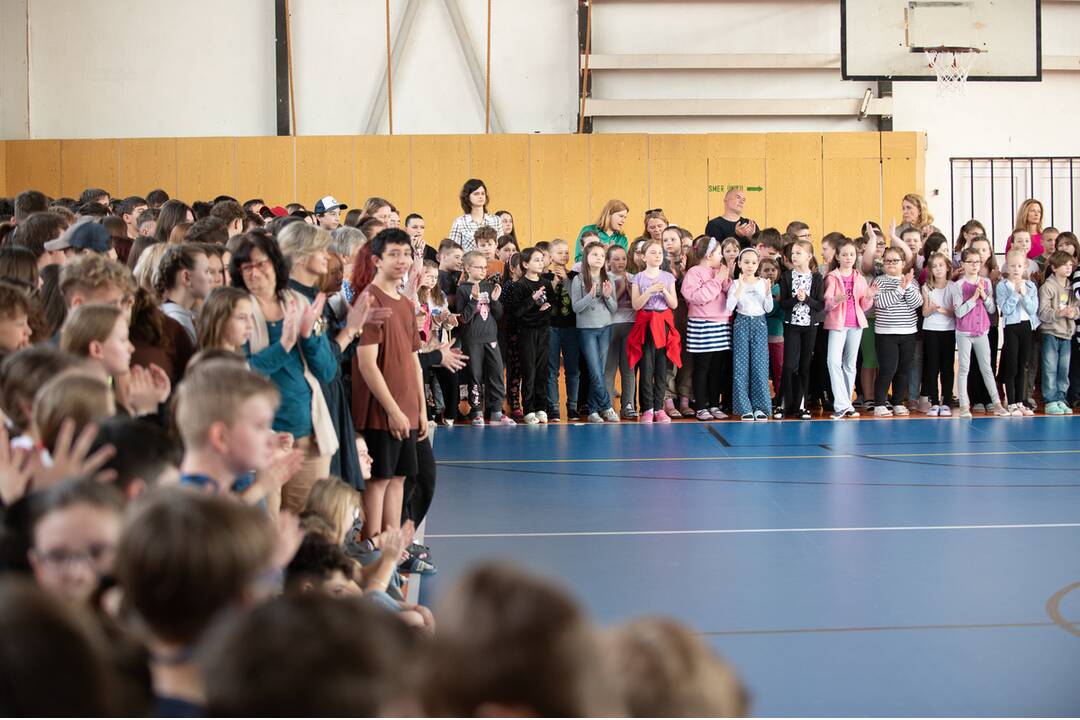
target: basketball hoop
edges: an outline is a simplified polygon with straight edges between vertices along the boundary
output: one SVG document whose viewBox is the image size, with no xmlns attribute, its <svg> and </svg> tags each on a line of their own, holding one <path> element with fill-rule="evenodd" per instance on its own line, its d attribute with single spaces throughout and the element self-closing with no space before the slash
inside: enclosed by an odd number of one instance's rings
<svg viewBox="0 0 1080 720">
<path fill-rule="evenodd" d="M 933 48 L 924 48 L 924 54 L 929 66 L 936 73 L 939 96 L 957 95 L 961 96 L 965 94 L 966 81 L 974 64 L 977 54 L 983 51 L 973 47 L 953 47 L 941 46 Z"/>
</svg>

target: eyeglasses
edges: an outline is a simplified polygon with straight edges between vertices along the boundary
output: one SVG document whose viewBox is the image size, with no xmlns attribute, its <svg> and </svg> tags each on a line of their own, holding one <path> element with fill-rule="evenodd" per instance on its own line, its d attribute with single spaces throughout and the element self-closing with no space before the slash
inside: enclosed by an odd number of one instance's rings
<svg viewBox="0 0 1080 720">
<path fill-rule="evenodd" d="M 94 544 L 84 550 L 78 551 L 71 551 L 64 549 L 57 549 L 43 552 L 32 550 L 34 555 L 42 565 L 52 570 L 67 568 L 76 564 L 88 564 L 95 565 L 99 563 L 114 551 L 114 546 L 107 544 Z"/>
<path fill-rule="evenodd" d="M 249 274 L 254 271 L 257 270 L 264 273 L 271 267 L 271 262 L 268 258 L 263 260 L 249 263 L 241 264 L 240 269 L 242 274 Z"/>
<path fill-rule="evenodd" d="M 982 261 L 978 259 L 972 259 L 970 260 L 964 260 L 963 263 L 965 265 L 980 265 Z"/>
<path fill-rule="evenodd" d="M 884 262 L 886 264 L 893 264 L 900 263 L 903 261 L 900 259 L 895 258 L 891 259 L 885 259 Z"/>
</svg>

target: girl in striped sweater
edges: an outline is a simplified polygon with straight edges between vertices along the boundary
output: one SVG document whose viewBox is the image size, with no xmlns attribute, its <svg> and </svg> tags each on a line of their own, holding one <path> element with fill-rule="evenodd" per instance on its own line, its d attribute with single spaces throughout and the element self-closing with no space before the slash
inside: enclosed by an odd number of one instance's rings
<svg viewBox="0 0 1080 720">
<path fill-rule="evenodd" d="M 728 268 L 725 264 L 721 245 L 716 239 L 700 235 L 694 242 L 690 259 L 691 267 L 683 278 L 682 291 L 688 310 L 686 351 L 693 355 L 693 389 L 695 401 L 696 418 L 701 421 L 727 418 L 720 407 L 721 380 L 724 376 L 731 377 L 731 313 L 726 307 L 727 291 L 731 284 Z"/>
<path fill-rule="evenodd" d="M 875 417 L 910 414 L 908 409 L 898 401 L 890 411 L 886 406 L 890 383 L 897 398 L 903 398 L 907 391 L 908 378 L 914 354 L 917 329 L 917 314 L 922 306 L 922 297 L 911 270 L 904 272 L 905 254 L 895 245 L 886 249 L 883 257 L 885 274 L 875 278 L 874 283 L 878 288 L 874 303 L 876 317 L 875 328 L 875 348 L 879 363 L 879 371 L 874 387 Z"/>
</svg>

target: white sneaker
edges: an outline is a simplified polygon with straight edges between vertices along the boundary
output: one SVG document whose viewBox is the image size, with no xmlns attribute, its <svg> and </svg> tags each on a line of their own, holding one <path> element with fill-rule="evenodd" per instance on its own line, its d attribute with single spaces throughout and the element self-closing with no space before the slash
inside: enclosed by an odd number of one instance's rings
<svg viewBox="0 0 1080 720">
<path fill-rule="evenodd" d="M 539 424 L 539 420 L 536 413 L 529 413 L 524 416 L 523 420 L 524 424 L 533 425 Z"/>
<path fill-rule="evenodd" d="M 940 408 L 936 405 L 932 405 L 926 412 L 926 415 L 930 417 L 938 417 Z"/>
<path fill-rule="evenodd" d="M 1011 417 L 1011 412 L 999 403 L 990 406 L 988 409 L 994 416 L 1001 417 Z"/>
<path fill-rule="evenodd" d="M 884 406 L 875 406 L 873 415 L 876 417 L 892 417 L 894 413 L 890 410 Z"/>
<path fill-rule="evenodd" d="M 587 418 L 587 422 L 591 424 L 602 424 L 604 421 L 600 414 L 596 412 L 591 412 Z"/>
<path fill-rule="evenodd" d="M 535 415 L 539 423 L 544 424 L 548 423 L 548 416 L 546 411 L 536 411 Z"/>
<path fill-rule="evenodd" d="M 971 406 L 971 413 L 987 413 L 987 406 L 981 403 L 977 403 Z"/>
<path fill-rule="evenodd" d="M 910 411 L 905 405 L 901 404 L 896 404 L 893 409 L 893 414 L 897 416 L 906 416 L 910 415 Z"/>
<path fill-rule="evenodd" d="M 619 417 L 613 408 L 609 407 L 601 413 L 601 417 L 607 422 L 616 423 L 620 421 Z"/>
<path fill-rule="evenodd" d="M 960 406 L 959 411 L 959 418 L 972 418 L 972 411 L 970 407 L 964 406 Z"/>
</svg>

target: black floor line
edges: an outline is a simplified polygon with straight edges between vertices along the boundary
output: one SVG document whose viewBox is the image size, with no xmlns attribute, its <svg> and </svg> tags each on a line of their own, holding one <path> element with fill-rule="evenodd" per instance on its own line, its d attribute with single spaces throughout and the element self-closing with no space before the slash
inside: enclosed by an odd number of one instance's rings
<svg viewBox="0 0 1080 720">
<path fill-rule="evenodd" d="M 716 439 L 717 439 L 722 446 L 728 448 L 732 447 L 729 441 L 722 435 L 711 425 L 707 426 L 707 431 Z"/>
</svg>

